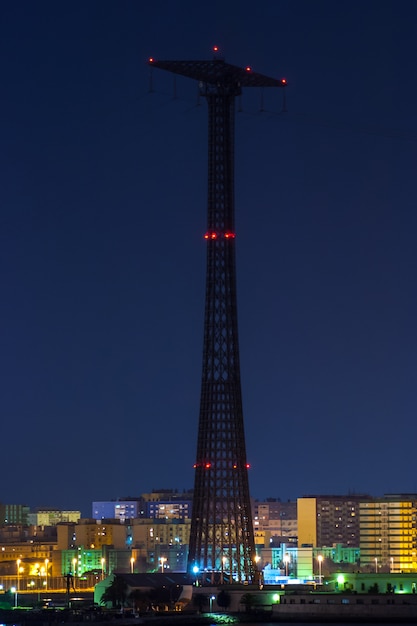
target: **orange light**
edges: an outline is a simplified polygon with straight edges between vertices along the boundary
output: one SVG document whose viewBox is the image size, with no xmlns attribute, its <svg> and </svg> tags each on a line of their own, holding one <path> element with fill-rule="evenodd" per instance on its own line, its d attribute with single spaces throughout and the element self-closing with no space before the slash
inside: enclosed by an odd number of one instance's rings
<svg viewBox="0 0 417 626">
<path fill-rule="evenodd" d="M 236 469 L 237 467 L 237 466 L 235 463 L 233 466 L 233 469 Z"/>
</svg>

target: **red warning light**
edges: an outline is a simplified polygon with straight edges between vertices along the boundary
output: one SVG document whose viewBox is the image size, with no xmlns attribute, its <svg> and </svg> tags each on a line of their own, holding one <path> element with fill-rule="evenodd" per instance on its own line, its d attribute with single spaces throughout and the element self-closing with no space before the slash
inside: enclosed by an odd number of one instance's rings
<svg viewBox="0 0 417 626">
<path fill-rule="evenodd" d="M 235 234 L 234 232 L 225 232 L 224 237 L 227 239 L 234 239 L 236 235 Z"/>
<path fill-rule="evenodd" d="M 233 467 L 233 469 L 237 469 L 237 464 L 234 464 Z"/>
<path fill-rule="evenodd" d="M 282 79 L 281 80 L 281 84 L 285 85 L 287 84 L 287 80 L 284 78 Z"/>
<path fill-rule="evenodd" d="M 204 238 L 207 239 L 216 239 L 217 237 L 217 233 L 213 231 L 209 231 L 205 233 Z"/>
<path fill-rule="evenodd" d="M 150 57 L 149 60 L 150 63 L 153 63 L 154 62 L 154 58 L 152 57 Z"/>
<path fill-rule="evenodd" d="M 250 72 L 251 71 L 251 67 L 249 66 L 248 66 L 245 68 L 247 72 Z"/>
<path fill-rule="evenodd" d="M 219 51 L 219 47 L 215 45 L 214 47 L 213 45 L 213 52 L 217 52 Z"/>
<path fill-rule="evenodd" d="M 246 469 L 249 469 L 250 468 L 250 464 L 248 462 L 246 465 Z"/>
<path fill-rule="evenodd" d="M 206 469 L 210 469 L 211 467 L 211 463 L 206 463 L 205 466 Z"/>
</svg>

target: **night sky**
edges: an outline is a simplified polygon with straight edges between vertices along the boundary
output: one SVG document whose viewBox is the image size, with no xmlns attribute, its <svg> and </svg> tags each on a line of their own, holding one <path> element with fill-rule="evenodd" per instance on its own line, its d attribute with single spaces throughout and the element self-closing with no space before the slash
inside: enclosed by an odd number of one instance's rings
<svg viewBox="0 0 417 626">
<path fill-rule="evenodd" d="M 193 487 L 202 359 L 207 191 L 207 105 L 197 99 L 197 83 L 174 75 L 155 69 L 151 94 L 147 57 L 166 60 L 210 59 L 216 43 L 227 62 L 288 81 L 285 113 L 281 90 L 245 89 L 236 118 L 236 237 L 240 350 L 246 439 L 252 497 L 291 499 L 311 494 L 417 492 L 415 457 L 417 429 L 417 249 L 417 2 L 411 0 L 328 1 L 324 0 L 90 1 L 3 0 L 0 6 L 0 149 L 1 481 L 0 502 L 81 510 L 84 516 L 91 515 L 91 501 L 138 495 L 156 488 L 188 489 Z"/>
</svg>

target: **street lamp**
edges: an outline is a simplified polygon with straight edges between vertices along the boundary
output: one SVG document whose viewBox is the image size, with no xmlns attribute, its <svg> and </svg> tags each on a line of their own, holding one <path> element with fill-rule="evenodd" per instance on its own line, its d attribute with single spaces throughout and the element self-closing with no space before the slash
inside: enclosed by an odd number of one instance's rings
<svg viewBox="0 0 417 626">
<path fill-rule="evenodd" d="M 199 569 L 197 565 L 194 565 L 193 568 L 193 572 L 195 576 L 195 586 L 198 587 L 198 575 Z"/>
<path fill-rule="evenodd" d="M 16 562 L 17 568 L 17 592 L 19 592 L 20 588 L 20 566 L 21 560 L 19 559 L 18 558 Z"/>
<path fill-rule="evenodd" d="M 226 556 L 222 556 L 221 561 L 221 582 L 223 585 L 224 581 L 224 575 L 227 558 Z"/>
<path fill-rule="evenodd" d="M 48 568 L 49 560 L 47 559 L 45 559 L 45 590 L 49 589 L 48 588 Z"/>
<path fill-rule="evenodd" d="M 134 557 L 131 557 L 130 560 L 130 567 L 131 565 L 130 570 L 132 574 L 134 570 L 134 564 L 135 560 Z"/>
<path fill-rule="evenodd" d="M 18 598 L 17 589 L 16 587 L 11 587 L 10 591 L 15 594 L 15 601 L 14 605 L 16 609 L 17 606 L 17 596 Z"/>
<path fill-rule="evenodd" d="M 212 612 L 213 600 L 215 600 L 215 596 L 213 595 L 211 595 L 209 599 L 210 605 L 210 613 Z"/>
<path fill-rule="evenodd" d="M 164 573 L 164 565 L 167 560 L 167 558 L 165 557 L 160 557 L 161 571 L 161 573 Z"/>
<path fill-rule="evenodd" d="M 105 558 L 101 558 L 101 566 L 102 580 L 104 579 L 105 567 Z"/>
<path fill-rule="evenodd" d="M 322 555 L 318 555 L 317 560 L 318 560 L 319 568 L 319 583 L 321 586 L 322 580 L 322 565 L 323 557 Z"/>
<path fill-rule="evenodd" d="M 285 569 L 285 574 L 288 578 L 288 573 L 290 558 L 288 554 L 287 553 L 284 557 Z"/>
</svg>

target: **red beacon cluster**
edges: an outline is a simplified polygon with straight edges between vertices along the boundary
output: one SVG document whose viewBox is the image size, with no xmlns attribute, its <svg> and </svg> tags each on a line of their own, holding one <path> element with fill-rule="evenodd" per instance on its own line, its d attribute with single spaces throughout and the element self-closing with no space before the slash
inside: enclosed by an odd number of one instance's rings
<svg viewBox="0 0 417 626">
<path fill-rule="evenodd" d="M 204 469 L 211 469 L 212 467 L 212 463 L 207 461 L 208 462 L 196 463 L 193 466 L 194 470 L 195 469 L 198 467 L 202 467 Z M 250 464 L 246 462 L 245 466 L 246 470 L 250 468 Z M 233 464 L 233 469 L 237 469 L 238 468 L 238 464 L 236 463 Z"/>
<path fill-rule="evenodd" d="M 215 231 L 209 231 L 204 234 L 204 238 L 207 240 L 211 239 L 213 240 L 218 239 L 222 237 L 226 239 L 234 239 L 236 236 L 235 232 L 227 231 L 223 233 L 218 233 Z"/>
</svg>

